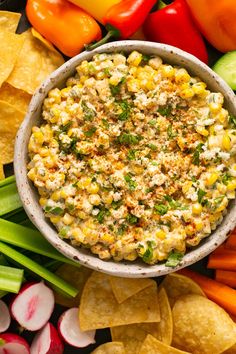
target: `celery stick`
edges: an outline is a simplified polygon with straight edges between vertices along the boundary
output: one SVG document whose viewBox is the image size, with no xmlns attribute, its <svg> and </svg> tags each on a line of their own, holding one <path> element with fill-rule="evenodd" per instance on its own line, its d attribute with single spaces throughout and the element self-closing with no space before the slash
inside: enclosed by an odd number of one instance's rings
<svg viewBox="0 0 236 354">
<path fill-rule="evenodd" d="M 15 176 L 13 175 L 11 176 L 10 176 L 0 181 L 0 187 L 3 187 L 4 186 L 12 183 L 15 182 Z"/>
<path fill-rule="evenodd" d="M 38 264 L 32 260 L 4 243 L 0 242 L 0 251 L 8 257 L 12 259 L 33 272 L 50 283 L 54 285 L 72 297 L 74 297 L 77 295 L 78 291 L 77 289 L 59 277 L 42 266 Z"/>
<path fill-rule="evenodd" d="M 8 213 L 21 207 L 22 207 L 22 204 L 19 197 L 15 183 L 11 183 L 0 188 L 0 216 Z"/>
<path fill-rule="evenodd" d="M 71 264 L 75 266 L 80 266 L 79 264 L 67 258 L 60 253 L 41 235 L 39 231 L 28 228 L 24 226 L 18 225 L 3 219 L 0 219 L 0 241 L 2 241 L 21 248 L 31 251 L 62 262 Z"/>
<path fill-rule="evenodd" d="M 18 212 L 11 215 L 7 214 L 8 215 L 4 215 L 4 219 L 6 219 L 11 222 L 16 223 L 21 223 L 27 220 L 28 220 L 28 216 L 27 215 L 23 209 L 20 209 Z"/>
<path fill-rule="evenodd" d="M 1 254 L 0 255 L 0 265 L 4 265 L 5 266 L 9 265 L 5 257 Z"/>
<path fill-rule="evenodd" d="M 4 296 L 8 294 L 8 292 L 1 290 L 0 291 L 0 299 Z"/>
<path fill-rule="evenodd" d="M 22 283 L 24 271 L 21 269 L 5 266 L 0 265 L 0 290 L 9 292 L 18 293 L 20 289 Z"/>
</svg>

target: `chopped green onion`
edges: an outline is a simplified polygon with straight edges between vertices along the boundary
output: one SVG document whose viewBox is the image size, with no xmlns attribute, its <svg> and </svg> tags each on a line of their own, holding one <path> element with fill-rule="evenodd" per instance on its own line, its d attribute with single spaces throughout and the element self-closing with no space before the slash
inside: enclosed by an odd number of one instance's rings
<svg viewBox="0 0 236 354">
<path fill-rule="evenodd" d="M 183 253 L 182 253 L 174 250 L 169 253 L 168 258 L 165 264 L 167 268 L 168 267 L 175 267 L 181 262 L 184 255 Z"/>
<path fill-rule="evenodd" d="M 23 280 L 23 276 L 24 272 L 23 269 L 19 269 L 7 266 L 0 265 L 0 290 L 14 293 L 18 293 L 20 289 Z"/>
<path fill-rule="evenodd" d="M 74 265 L 75 266 L 79 266 L 79 264 L 67 258 L 61 254 L 41 235 L 39 231 L 35 230 L 19 225 L 10 222 L 6 220 L 0 219 L 0 241 L 2 241 L 10 244 L 42 255 L 50 258 Z"/>
<path fill-rule="evenodd" d="M 12 259 L 16 262 L 20 264 L 24 267 L 30 270 L 44 279 L 50 283 L 54 285 L 67 294 L 72 297 L 76 296 L 78 292 L 78 290 L 62 279 L 42 266 L 32 260 L 14 249 L 5 244 L 1 242 L 0 243 L 0 251 L 8 257 Z"/>
<path fill-rule="evenodd" d="M 0 190 L 0 216 L 1 216 L 19 208 L 22 207 L 22 203 L 21 202 L 18 194 L 16 185 L 15 183 L 11 183 L 1 187 Z"/>
</svg>

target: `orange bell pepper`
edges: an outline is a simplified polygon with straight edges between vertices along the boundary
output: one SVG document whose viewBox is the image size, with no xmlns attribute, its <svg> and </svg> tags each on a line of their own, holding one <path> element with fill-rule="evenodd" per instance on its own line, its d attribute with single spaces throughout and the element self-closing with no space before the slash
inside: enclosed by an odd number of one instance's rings
<svg viewBox="0 0 236 354">
<path fill-rule="evenodd" d="M 226 52 L 236 50 L 236 0 L 186 0 L 194 18 L 200 30 L 207 40 L 217 49 L 222 52 Z"/>
<path fill-rule="evenodd" d="M 29 20 L 33 27 L 43 36 L 52 43 L 64 54 L 70 57 L 75 56 L 83 50 L 85 45 L 97 40 L 101 39 L 102 34 L 99 26 L 95 20 L 88 14 L 78 7 L 65 0 L 27 0 L 26 13 Z"/>
</svg>

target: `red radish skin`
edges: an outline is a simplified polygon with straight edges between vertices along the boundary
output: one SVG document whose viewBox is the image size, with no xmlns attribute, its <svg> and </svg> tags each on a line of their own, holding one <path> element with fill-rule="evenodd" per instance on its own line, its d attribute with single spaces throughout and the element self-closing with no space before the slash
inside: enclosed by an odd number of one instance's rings
<svg viewBox="0 0 236 354">
<path fill-rule="evenodd" d="M 63 354 L 64 346 L 60 338 L 56 329 L 51 323 L 47 323 L 36 335 L 33 340 L 30 350 L 30 354 Z"/>
<path fill-rule="evenodd" d="M 72 346 L 79 348 L 87 347 L 89 345 L 95 343 L 95 335 L 96 331 L 95 330 L 87 331 L 82 332 L 79 325 L 78 310 L 78 308 L 71 308 L 64 312 L 60 317 L 58 323 L 58 329 L 60 334 L 65 342 Z"/>
<path fill-rule="evenodd" d="M 30 348 L 27 342 L 21 337 L 15 334 L 9 333 L 3 333 L 5 334 L 0 334 L 0 354 L 30 354 Z"/>
<path fill-rule="evenodd" d="M 13 318 L 19 323 L 21 327 L 30 331 L 36 331 L 42 328 L 48 321 L 54 309 L 55 301 L 53 291 L 49 288 L 42 282 L 38 283 L 33 283 L 27 284 L 23 287 L 18 295 L 14 299 L 11 305 L 11 313 Z"/>
<path fill-rule="evenodd" d="M 11 320 L 10 313 L 8 308 L 6 304 L 1 300 L 0 301 L 0 333 L 4 332 L 9 328 Z"/>
</svg>

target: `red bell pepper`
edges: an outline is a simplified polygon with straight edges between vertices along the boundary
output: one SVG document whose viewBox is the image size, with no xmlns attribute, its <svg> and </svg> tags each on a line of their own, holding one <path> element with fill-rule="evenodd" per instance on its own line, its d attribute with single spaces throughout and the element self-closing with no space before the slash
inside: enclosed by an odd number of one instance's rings
<svg viewBox="0 0 236 354">
<path fill-rule="evenodd" d="M 194 55 L 204 62 L 208 63 L 208 56 L 205 44 L 200 32 L 196 28 L 185 0 L 175 0 L 171 5 L 167 5 L 156 11 L 148 15 L 144 24 L 143 28 L 145 36 L 148 40 L 159 42 L 175 46 L 189 53 Z"/>
<path fill-rule="evenodd" d="M 148 14 L 156 2 L 156 0 L 123 0 L 110 8 L 103 19 L 103 23 L 108 31 L 107 35 L 100 41 L 88 47 L 89 49 L 93 49 L 107 42 L 111 38 L 126 39 L 133 35 L 143 24 Z"/>
</svg>

